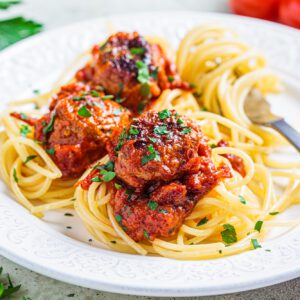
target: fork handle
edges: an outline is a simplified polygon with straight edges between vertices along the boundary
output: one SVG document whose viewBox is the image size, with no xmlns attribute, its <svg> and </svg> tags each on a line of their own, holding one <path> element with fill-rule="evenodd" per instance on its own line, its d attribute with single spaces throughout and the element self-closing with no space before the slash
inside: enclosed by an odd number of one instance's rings
<svg viewBox="0 0 300 300">
<path fill-rule="evenodd" d="M 287 123 L 284 119 L 280 119 L 271 123 L 270 125 L 285 137 L 300 153 L 300 133 L 297 131 Z"/>
</svg>

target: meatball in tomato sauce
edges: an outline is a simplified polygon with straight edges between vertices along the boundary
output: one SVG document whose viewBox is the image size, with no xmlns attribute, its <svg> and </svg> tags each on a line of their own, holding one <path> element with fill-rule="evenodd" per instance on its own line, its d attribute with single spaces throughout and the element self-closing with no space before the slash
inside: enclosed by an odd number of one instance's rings
<svg viewBox="0 0 300 300">
<path fill-rule="evenodd" d="M 152 240 L 156 237 L 171 237 L 177 232 L 184 220 L 191 212 L 198 200 L 212 190 L 222 179 L 231 177 L 230 169 L 227 165 L 215 166 L 211 158 L 211 149 L 208 144 L 208 140 L 197 123 L 186 117 L 178 115 L 175 111 L 164 110 L 160 112 L 148 112 L 133 120 L 126 129 L 121 129 L 107 146 L 111 162 L 114 166 L 115 178 L 113 179 L 115 184 L 110 184 L 113 191 L 111 203 L 116 219 L 129 236 L 136 241 L 147 239 Z M 82 181 L 82 187 L 87 188 L 87 181 Z M 97 176 L 94 172 L 91 176 Z"/>
<path fill-rule="evenodd" d="M 145 38 L 136 32 L 131 33 L 119 32 L 108 38 L 106 42 L 100 46 L 95 46 L 92 51 L 92 62 L 78 72 L 76 76 L 77 80 L 92 82 L 100 85 L 105 89 L 106 93 L 114 95 L 118 101 L 135 112 L 141 112 L 149 101 L 158 97 L 164 89 L 179 87 L 186 89 L 190 88 L 188 84 L 181 82 L 175 66 L 167 57 L 160 45 L 147 42 Z"/>
<path fill-rule="evenodd" d="M 88 165 L 106 154 L 105 148 L 107 143 L 111 138 L 116 127 L 121 127 L 126 126 L 129 121 L 130 115 L 128 111 L 115 102 L 108 99 L 100 92 L 89 87 L 79 83 L 75 83 L 64 87 L 53 100 L 50 106 L 50 112 L 35 122 L 35 139 L 40 142 L 62 172 L 63 178 L 75 178 L 81 175 L 86 169 Z"/>
</svg>

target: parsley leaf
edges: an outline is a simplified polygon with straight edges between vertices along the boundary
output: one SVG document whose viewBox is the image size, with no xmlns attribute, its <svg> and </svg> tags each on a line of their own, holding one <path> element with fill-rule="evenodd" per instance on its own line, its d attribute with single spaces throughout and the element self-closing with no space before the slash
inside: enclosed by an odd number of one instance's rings
<svg viewBox="0 0 300 300">
<path fill-rule="evenodd" d="M 71 100 L 78 101 L 85 100 L 87 99 L 83 96 L 75 96 L 71 98 L 73 99 Z"/>
<path fill-rule="evenodd" d="M 254 229 L 259 232 L 260 232 L 263 224 L 263 221 L 260 220 L 256 222 Z"/>
<path fill-rule="evenodd" d="M 137 135 L 139 132 L 139 130 L 133 125 L 131 125 L 129 132 L 130 134 Z"/>
<path fill-rule="evenodd" d="M 94 177 L 90 180 L 93 182 L 102 182 L 102 180 L 97 176 Z"/>
<path fill-rule="evenodd" d="M 115 218 L 118 223 L 120 223 L 122 221 L 123 217 L 121 215 L 117 214 L 116 214 Z"/>
<path fill-rule="evenodd" d="M 245 205 L 246 203 L 246 199 L 241 195 L 239 195 L 239 199 L 241 203 Z"/>
<path fill-rule="evenodd" d="M 141 86 L 140 92 L 142 97 L 148 98 L 149 97 L 150 99 L 151 95 L 151 92 L 150 87 L 148 83 L 143 83 Z"/>
<path fill-rule="evenodd" d="M 15 182 L 18 183 L 19 179 L 18 181 L 17 172 L 15 168 L 13 170 L 13 177 Z"/>
<path fill-rule="evenodd" d="M 261 248 L 261 246 L 258 241 L 257 239 L 251 239 L 251 242 L 254 249 Z"/>
<path fill-rule="evenodd" d="M 156 143 L 158 140 L 156 138 L 148 137 L 148 139 L 154 143 Z"/>
<path fill-rule="evenodd" d="M 147 231 L 144 230 L 143 232 L 144 236 L 148 239 L 150 238 L 149 233 L 148 235 Z"/>
<path fill-rule="evenodd" d="M 221 234 L 223 241 L 227 244 L 229 244 L 237 242 L 237 237 L 235 229 L 231 224 L 225 224 L 223 225 L 224 231 L 221 232 Z"/>
<path fill-rule="evenodd" d="M 166 119 L 172 115 L 171 111 L 167 109 L 163 109 L 165 110 L 158 112 L 158 115 L 159 119 L 163 120 Z"/>
<path fill-rule="evenodd" d="M 114 109 L 113 114 L 116 116 L 121 115 L 122 110 L 120 109 Z"/>
<path fill-rule="evenodd" d="M 138 48 L 132 48 L 130 49 L 130 53 L 133 55 L 141 55 L 145 53 L 145 49 L 140 47 Z"/>
<path fill-rule="evenodd" d="M 163 209 L 159 209 L 159 212 L 165 214 L 169 213 L 168 212 L 167 210 Z"/>
<path fill-rule="evenodd" d="M 21 119 L 24 120 L 29 120 L 28 116 L 22 112 L 19 114 Z"/>
<path fill-rule="evenodd" d="M 136 66 L 138 70 L 138 74 L 137 79 L 140 83 L 145 84 L 143 83 L 148 83 L 149 77 L 149 72 L 148 67 L 145 63 L 141 61 L 137 61 L 136 64 Z"/>
<path fill-rule="evenodd" d="M 104 182 L 108 182 L 115 178 L 116 175 L 115 172 L 112 171 L 102 170 L 100 173 L 102 176 L 103 174 L 102 179 Z"/>
<path fill-rule="evenodd" d="M 22 137 L 26 138 L 28 133 L 32 132 L 31 131 L 30 127 L 26 124 L 22 124 L 20 128 L 20 133 Z"/>
<path fill-rule="evenodd" d="M 46 152 L 51 155 L 54 155 L 55 153 L 55 149 L 53 148 L 50 148 L 46 149 Z"/>
<path fill-rule="evenodd" d="M 94 97 L 99 97 L 99 92 L 95 91 L 96 90 L 92 90 L 91 92 L 90 90 L 90 94 Z"/>
<path fill-rule="evenodd" d="M 159 67 L 156 67 L 150 74 L 151 77 L 155 80 L 159 79 L 158 78 Z"/>
<path fill-rule="evenodd" d="M 20 0 L 3 0 L 5 1 L 0 1 L 0 9 L 4 9 L 3 10 L 8 8 L 12 5 L 18 4 L 22 1 Z"/>
<path fill-rule="evenodd" d="M 26 161 L 25 159 L 24 164 L 26 164 L 30 161 L 36 158 L 38 156 L 36 155 L 29 155 L 28 157 L 27 155 Z"/>
<path fill-rule="evenodd" d="M 169 132 L 167 129 L 167 125 L 164 125 L 160 126 L 156 126 L 154 129 L 154 133 L 156 134 L 160 134 L 160 135 L 164 134 L 168 134 Z"/>
<path fill-rule="evenodd" d="M 172 76 L 168 76 L 167 78 L 170 83 L 171 83 L 176 79 Z"/>
<path fill-rule="evenodd" d="M 43 132 L 45 135 L 53 130 L 55 118 L 56 115 L 54 114 L 56 113 L 52 113 L 51 118 L 48 124 L 43 128 Z"/>
<path fill-rule="evenodd" d="M 122 187 L 122 185 L 117 183 L 114 184 L 114 185 L 117 190 L 120 190 Z"/>
<path fill-rule="evenodd" d="M 143 156 L 141 162 L 142 166 L 146 164 L 150 161 L 154 160 L 158 161 L 160 160 L 160 156 L 158 152 L 154 150 L 153 145 L 149 145 L 148 147 L 148 151 L 151 153 L 148 155 Z"/>
<path fill-rule="evenodd" d="M 158 207 L 158 203 L 153 201 L 149 201 L 147 206 L 152 210 L 154 210 Z"/>
<path fill-rule="evenodd" d="M 183 134 L 187 134 L 188 133 L 193 129 L 190 127 L 186 128 L 185 128 L 180 132 Z"/>
<path fill-rule="evenodd" d="M 42 24 L 40 24 L 34 21 L 24 19 L 23 17 L 14 17 L 12 18 L 0 21 L 0 37 L 1 35 L 0 44 L 0 50 L 1 50 L 14 43 L 18 42 L 18 41 L 35 34 L 41 31 L 42 27 Z"/>
<path fill-rule="evenodd" d="M 78 115 L 84 117 L 91 117 L 92 115 L 90 111 L 88 110 L 86 106 L 82 106 L 78 111 Z"/>
<path fill-rule="evenodd" d="M 115 97 L 112 95 L 105 95 L 100 98 L 103 100 L 112 99 Z"/>
<path fill-rule="evenodd" d="M 197 226 L 200 226 L 206 224 L 208 221 L 209 220 L 205 217 L 201 219 L 197 224 Z"/>
<path fill-rule="evenodd" d="M 269 215 L 273 216 L 279 214 L 279 212 L 270 212 Z"/>
</svg>

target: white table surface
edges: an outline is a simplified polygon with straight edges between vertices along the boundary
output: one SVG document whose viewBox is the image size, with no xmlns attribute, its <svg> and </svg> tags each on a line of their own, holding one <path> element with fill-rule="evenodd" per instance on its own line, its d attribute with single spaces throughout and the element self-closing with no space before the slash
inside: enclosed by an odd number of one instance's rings
<svg viewBox="0 0 300 300">
<path fill-rule="evenodd" d="M 8 17 L 20 15 L 37 20 L 45 25 L 45 30 L 47 30 L 68 24 L 111 14 L 133 12 L 167 10 L 173 11 L 180 10 L 206 11 L 229 12 L 227 5 L 228 0 L 107 0 L 23 0 L 23 3 L 12 8 L 6 11 L 0 11 L 0 19 Z M 10 273 L 11 277 L 15 283 L 21 283 L 22 285 L 20 292 L 9 299 L 22 299 L 22 295 L 29 297 L 33 300 L 52 300 L 75 299 L 108 299 L 112 300 L 145 299 L 155 299 L 150 297 L 127 296 L 97 291 L 67 284 L 38 274 L 15 264 L 5 258 L 0 256 L 0 264 L 6 272 Z M 206 300 L 219 299 L 217 300 L 242 299 L 252 300 L 261 299 L 280 299 L 284 300 L 293 299 L 300 299 L 300 278 L 288 282 L 265 288 L 247 292 L 213 297 L 204 297 L 200 299 Z M 184 299 L 196 299 L 194 298 L 181 298 Z"/>
</svg>

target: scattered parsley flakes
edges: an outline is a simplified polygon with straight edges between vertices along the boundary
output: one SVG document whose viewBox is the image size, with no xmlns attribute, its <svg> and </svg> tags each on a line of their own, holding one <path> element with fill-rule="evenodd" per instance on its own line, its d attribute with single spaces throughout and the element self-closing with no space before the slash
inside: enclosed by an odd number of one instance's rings
<svg viewBox="0 0 300 300">
<path fill-rule="evenodd" d="M 140 83 L 145 84 L 143 83 L 148 83 L 149 77 L 149 72 L 148 67 L 145 63 L 141 61 L 137 61 L 136 64 L 136 66 L 138 70 L 138 74 L 137 79 Z"/>
<path fill-rule="evenodd" d="M 36 158 L 38 156 L 36 155 L 29 155 L 28 157 L 27 155 L 26 161 L 25 159 L 24 164 L 26 164 L 30 161 Z"/>
<path fill-rule="evenodd" d="M 13 177 L 15 182 L 18 183 L 19 179 L 18 181 L 17 172 L 15 168 L 13 170 Z"/>
<path fill-rule="evenodd" d="M 167 129 L 167 125 L 164 125 L 160 126 L 155 126 L 154 131 L 155 134 L 163 135 L 164 134 L 168 134 L 169 132 Z"/>
<path fill-rule="evenodd" d="M 174 82 L 175 78 L 172 76 L 168 76 L 167 78 L 170 83 Z"/>
<path fill-rule="evenodd" d="M 93 90 L 89 92 L 91 93 L 90 94 L 94 97 L 99 97 L 100 96 L 99 92 L 98 92 L 94 90 Z"/>
<path fill-rule="evenodd" d="M 235 229 L 231 224 L 223 224 L 224 231 L 221 232 L 222 240 L 227 244 L 231 244 L 237 242 L 237 237 Z"/>
<path fill-rule="evenodd" d="M 151 154 L 143 156 L 141 162 L 142 166 L 146 164 L 150 161 L 154 160 L 158 161 L 160 160 L 160 156 L 158 152 L 154 149 L 153 145 L 149 145 L 148 148 L 147 148 L 150 153 Z"/>
<path fill-rule="evenodd" d="M 71 100 L 78 101 L 85 100 L 87 99 L 83 96 L 75 96 L 71 98 L 73 99 Z"/>
<path fill-rule="evenodd" d="M 146 98 L 150 98 L 151 96 L 151 92 L 149 84 L 146 82 L 147 83 L 143 83 L 141 86 L 140 93 L 142 97 Z"/>
<path fill-rule="evenodd" d="M 165 214 L 169 213 L 168 212 L 167 210 L 163 209 L 159 209 L 159 212 Z"/>
<path fill-rule="evenodd" d="M 27 138 L 27 134 L 31 132 L 31 131 L 30 127 L 26 124 L 22 124 L 20 128 L 20 133 L 22 137 Z"/>
<path fill-rule="evenodd" d="M 157 139 L 156 138 L 148 137 L 150 141 L 153 141 L 151 142 L 156 143 L 157 141 Z"/>
<path fill-rule="evenodd" d="M 145 53 L 145 49 L 140 47 L 136 47 L 138 48 L 132 48 L 130 49 L 130 53 L 133 55 L 141 55 Z"/>
<path fill-rule="evenodd" d="M 139 130 L 133 125 L 131 125 L 129 131 L 129 133 L 133 135 L 137 135 L 139 132 Z"/>
<path fill-rule="evenodd" d="M 270 212 L 269 215 L 273 216 L 279 214 L 279 212 Z"/>
<path fill-rule="evenodd" d="M 166 119 L 172 115 L 171 111 L 167 109 L 163 109 L 165 110 L 158 112 L 158 115 L 159 119 L 163 120 Z"/>
<path fill-rule="evenodd" d="M 200 226 L 206 224 L 208 221 L 207 217 L 205 217 L 201 219 L 197 224 L 197 226 Z"/>
<path fill-rule="evenodd" d="M 94 177 L 90 180 L 93 182 L 102 182 L 102 180 L 97 176 Z"/>
<path fill-rule="evenodd" d="M 21 119 L 24 120 L 29 120 L 28 116 L 22 112 L 19 114 Z"/>
<path fill-rule="evenodd" d="M 188 133 L 193 129 L 190 127 L 186 128 L 185 128 L 180 132 L 183 134 L 187 134 Z"/>
<path fill-rule="evenodd" d="M 239 199 L 241 203 L 245 205 L 247 202 L 245 198 L 241 195 L 239 195 Z"/>
<path fill-rule="evenodd" d="M 149 233 L 148 235 L 147 231 L 144 230 L 143 232 L 144 236 L 148 239 L 150 238 Z"/>
<path fill-rule="evenodd" d="M 103 95 L 105 96 L 101 96 L 102 101 L 103 100 L 112 99 L 115 97 L 112 95 Z"/>
<path fill-rule="evenodd" d="M 155 80 L 159 79 L 158 78 L 159 67 L 156 67 L 150 74 L 151 77 Z"/>
<path fill-rule="evenodd" d="M 260 220 L 256 222 L 254 229 L 259 232 L 260 232 L 263 224 L 263 221 Z"/>
<path fill-rule="evenodd" d="M 102 176 L 103 174 L 102 179 L 104 182 L 108 182 L 115 178 L 116 175 L 115 172 L 112 171 L 102 170 L 100 173 Z"/>
<path fill-rule="evenodd" d="M 120 214 L 116 214 L 115 218 L 118 223 L 120 223 L 121 222 L 123 218 Z"/>
<path fill-rule="evenodd" d="M 55 153 L 55 149 L 53 148 L 50 148 L 46 149 L 46 152 L 51 155 L 54 155 Z"/>
<path fill-rule="evenodd" d="M 120 190 L 122 187 L 122 185 L 117 183 L 114 184 L 114 185 L 117 190 Z"/>
<path fill-rule="evenodd" d="M 258 241 L 257 239 L 251 239 L 251 242 L 254 249 L 261 248 L 261 246 Z"/>
<path fill-rule="evenodd" d="M 55 113 L 52 113 L 49 123 L 43 128 L 43 132 L 45 135 L 53 130 L 55 118 L 55 115 L 56 117 Z"/>
<path fill-rule="evenodd" d="M 141 114 L 144 110 L 146 106 L 147 102 L 147 101 L 144 100 L 144 101 L 139 102 L 137 109 L 139 114 Z"/>
<path fill-rule="evenodd" d="M 78 111 L 78 115 L 84 117 L 91 117 L 92 115 L 90 111 L 88 110 L 86 106 L 81 106 L 83 107 L 80 107 Z"/>
<path fill-rule="evenodd" d="M 217 148 L 217 145 L 213 143 L 209 145 L 211 149 Z"/>
<path fill-rule="evenodd" d="M 158 203 L 153 201 L 149 201 L 147 205 L 151 210 L 155 210 L 158 206 Z"/>
</svg>

